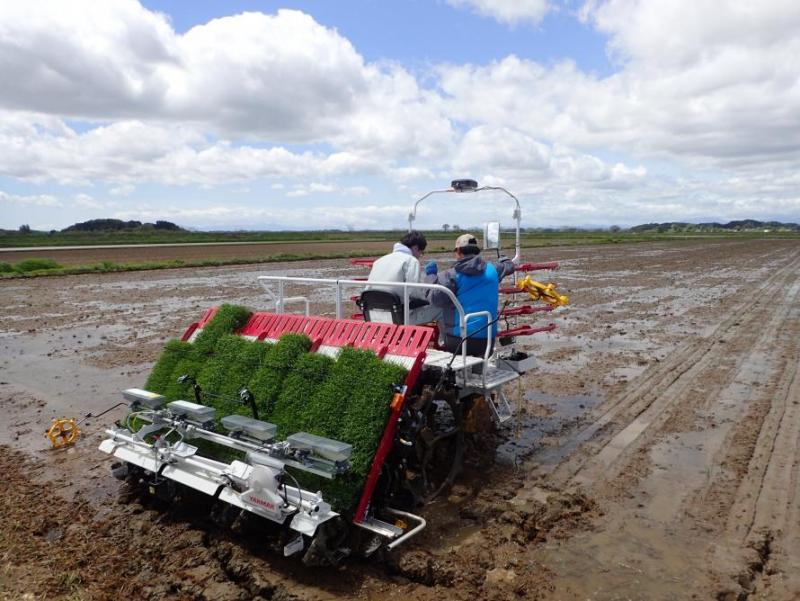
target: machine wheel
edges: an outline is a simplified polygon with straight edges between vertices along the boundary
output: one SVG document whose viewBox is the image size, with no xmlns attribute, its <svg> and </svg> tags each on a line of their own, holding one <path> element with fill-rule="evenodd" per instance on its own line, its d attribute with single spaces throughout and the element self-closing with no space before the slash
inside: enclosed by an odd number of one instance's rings
<svg viewBox="0 0 800 601">
<path fill-rule="evenodd" d="M 415 487 L 415 495 L 421 504 L 429 503 L 450 488 L 462 469 L 465 444 L 463 426 L 463 408 L 460 400 L 450 398 L 431 403 L 428 418 L 428 425 L 419 435 L 417 449 L 421 473 L 420 484 Z"/>
<path fill-rule="evenodd" d="M 80 433 L 75 418 L 65 419 L 54 419 L 52 424 L 46 433 L 53 447 L 58 448 L 72 444 L 76 441 Z"/>
</svg>

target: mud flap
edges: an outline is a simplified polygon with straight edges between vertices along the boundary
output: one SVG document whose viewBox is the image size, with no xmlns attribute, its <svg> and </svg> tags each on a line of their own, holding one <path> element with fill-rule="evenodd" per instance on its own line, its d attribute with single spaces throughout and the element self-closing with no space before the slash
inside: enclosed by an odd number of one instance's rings
<svg viewBox="0 0 800 601">
<path fill-rule="evenodd" d="M 302 560 L 304 564 L 311 567 L 320 566 L 336 566 L 344 559 L 350 555 L 350 549 L 344 546 L 348 537 L 348 527 L 340 516 L 322 523 L 318 528 Z"/>
<path fill-rule="evenodd" d="M 303 550 L 305 545 L 304 544 L 303 534 L 298 534 L 297 537 L 292 540 L 283 547 L 283 553 L 284 557 L 288 557 Z"/>
<path fill-rule="evenodd" d="M 465 415 L 463 429 L 464 433 L 489 433 L 494 431 L 495 427 L 491 409 L 484 395 L 473 395 L 471 403 Z"/>
</svg>

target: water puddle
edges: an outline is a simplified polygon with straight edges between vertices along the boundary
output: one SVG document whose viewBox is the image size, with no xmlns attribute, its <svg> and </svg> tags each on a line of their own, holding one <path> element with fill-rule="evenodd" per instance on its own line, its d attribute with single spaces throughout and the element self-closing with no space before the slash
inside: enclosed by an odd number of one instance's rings
<svg viewBox="0 0 800 601">
<path fill-rule="evenodd" d="M 527 458 L 535 457 L 540 463 L 544 457 L 549 462 L 557 462 L 564 456 L 557 450 L 563 447 L 563 440 L 583 423 L 588 412 L 602 401 L 603 397 L 598 394 L 566 395 L 549 395 L 528 391 L 521 406 L 514 407 L 515 415 L 511 424 L 503 428 L 505 442 L 496 448 L 496 462 L 506 465 L 517 465 Z"/>
</svg>

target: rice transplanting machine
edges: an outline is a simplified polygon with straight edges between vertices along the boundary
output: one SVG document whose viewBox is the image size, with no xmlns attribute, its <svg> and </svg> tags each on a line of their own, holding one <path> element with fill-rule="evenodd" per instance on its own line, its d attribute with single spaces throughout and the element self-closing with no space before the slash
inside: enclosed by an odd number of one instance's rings
<svg viewBox="0 0 800 601">
<path fill-rule="evenodd" d="M 418 200 L 409 213 L 410 230 L 421 202 L 435 194 L 458 195 L 497 190 L 514 200 L 515 274 L 509 284 L 502 284 L 498 319 L 505 324 L 482 357 L 467 355 L 465 343 L 456 354 L 440 348 L 432 324 L 414 324 L 411 294 L 414 289 L 437 289 L 450 297 L 464 332 L 468 323 L 489 323 L 490 312 L 466 314 L 457 297 L 444 286 L 422 283 L 366 282 L 364 278 L 335 279 L 261 275 L 271 311 L 254 312 L 232 332 L 245 340 L 278 344 L 286 334 L 301 334 L 309 339 L 308 353 L 341 360 L 350 349 L 373 351 L 376 360 L 402 368 L 403 376 L 381 400 L 382 421 L 374 439 L 365 443 L 360 432 L 345 441 L 310 431 L 285 431 L 261 410 L 243 381 L 238 399 L 243 407 L 252 407 L 252 414 L 218 415 L 213 396 L 200 388 L 197 376 L 174 371 L 186 391 L 185 398 L 173 398 L 156 391 L 133 388 L 122 392 L 131 409 L 124 422 L 109 430 L 99 449 L 116 458 L 115 474 L 165 498 L 173 498 L 182 488 L 201 492 L 229 508 L 265 518 L 281 532 L 285 555 L 302 553 L 307 563 L 335 563 L 351 552 L 371 553 L 380 548 L 393 549 L 425 528 L 425 518 L 412 512 L 451 486 L 461 469 L 467 416 L 479 406 L 500 425 L 513 417 L 513 409 L 502 389 L 534 367 L 534 358 L 517 347 L 516 339 L 555 329 L 554 323 L 538 326 L 524 321 L 568 303 L 552 284 L 540 284 L 522 273 L 558 268 L 555 263 L 522 263 L 520 238 L 521 208 L 517 198 L 501 187 L 479 186 L 472 180 L 455 180 L 448 189 L 431 192 Z M 220 312 L 215 306 L 184 331 L 181 348 L 189 352 Z M 325 485 L 343 479 L 356 485 L 356 494 L 339 506 L 336 494 L 328 498 Z M 484 226 L 484 252 L 499 254 L 501 233 L 498 222 Z M 311 306 L 321 306 L 323 292 L 329 291 L 332 317 L 311 315 Z M 346 394 L 336 408 L 351 421 L 359 418 Z M 384 292 L 389 302 L 366 302 L 376 286 L 403 292 Z M 348 480 L 355 467 L 355 455 L 369 453 L 359 475 Z M 358 314 L 344 315 L 350 301 L 360 304 Z M 354 265 L 371 266 L 371 260 L 355 259 Z M 290 398 L 285 402 L 304 404 L 311 400 Z M 313 295 L 300 293 L 308 286 Z"/>
</svg>

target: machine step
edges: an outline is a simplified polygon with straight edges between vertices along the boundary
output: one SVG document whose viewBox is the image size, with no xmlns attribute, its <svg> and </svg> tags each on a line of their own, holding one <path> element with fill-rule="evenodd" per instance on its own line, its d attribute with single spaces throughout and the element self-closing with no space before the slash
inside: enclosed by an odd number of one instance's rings
<svg viewBox="0 0 800 601">
<path fill-rule="evenodd" d="M 467 355 L 465 359 L 461 354 L 456 355 L 455 360 L 452 353 L 434 349 L 426 349 L 425 367 L 431 367 L 444 368 L 448 366 L 452 360 L 452 369 L 459 370 L 465 367 L 470 368 L 483 363 L 483 358 Z"/>
<path fill-rule="evenodd" d="M 502 391 L 499 391 L 490 395 L 487 400 L 490 408 L 493 412 L 493 416 L 498 424 L 502 424 L 510 420 L 513 416 L 513 411 L 505 395 Z"/>
<path fill-rule="evenodd" d="M 480 392 L 485 393 L 497 388 L 502 385 L 513 381 L 519 378 L 520 374 L 514 371 L 503 369 L 489 365 L 484 367 L 483 373 L 475 373 L 467 372 L 465 382 L 464 373 L 460 371 L 456 373 L 456 381 L 460 385 L 475 392 Z"/>
</svg>

